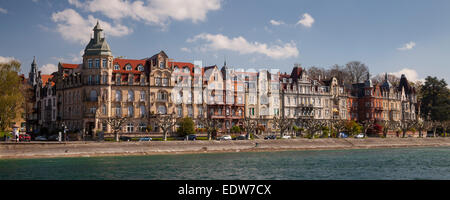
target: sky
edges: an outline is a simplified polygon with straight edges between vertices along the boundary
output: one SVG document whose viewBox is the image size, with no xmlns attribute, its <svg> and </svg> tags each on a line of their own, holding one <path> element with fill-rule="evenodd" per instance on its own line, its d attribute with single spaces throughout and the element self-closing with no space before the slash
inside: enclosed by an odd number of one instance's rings
<svg viewBox="0 0 450 200">
<path fill-rule="evenodd" d="M 28 75 L 34 55 L 42 73 L 50 73 L 55 70 L 58 62 L 73 63 L 81 63 L 83 51 L 92 34 L 92 29 L 98 20 L 101 24 L 114 56 L 123 56 L 130 59 L 141 59 L 152 56 L 162 50 L 166 52 L 170 58 L 180 62 L 191 62 L 202 59 L 204 65 L 215 65 L 222 66 L 225 59 L 228 66 L 247 69 L 279 69 L 283 72 L 290 72 L 294 64 L 298 63 L 305 68 L 314 66 L 327 68 L 335 64 L 344 65 L 351 61 L 360 61 L 366 64 L 373 76 L 385 72 L 397 75 L 405 74 L 410 81 L 422 80 L 427 76 L 436 76 L 450 84 L 450 11 L 450 0 L 379 0 L 375 1 L 345 0 L 176 0 L 0 0 L 0 62 L 16 59 L 22 63 L 22 72 Z"/>
</svg>

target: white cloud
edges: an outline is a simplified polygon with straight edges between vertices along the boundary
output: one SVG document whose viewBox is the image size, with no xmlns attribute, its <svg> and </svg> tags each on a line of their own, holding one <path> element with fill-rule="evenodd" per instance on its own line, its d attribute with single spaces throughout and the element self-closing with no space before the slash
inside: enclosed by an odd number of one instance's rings
<svg viewBox="0 0 450 200">
<path fill-rule="evenodd" d="M 229 38 L 221 34 L 215 34 L 217 35 L 203 33 L 198 35 L 193 38 L 188 39 L 187 42 L 193 42 L 199 40 L 204 40 L 208 42 L 208 43 L 204 45 L 202 49 L 205 51 L 210 49 L 215 50 L 225 50 L 236 51 L 242 54 L 246 54 L 257 53 L 262 54 L 274 59 L 279 59 L 292 57 L 296 57 L 300 54 L 294 42 L 287 43 L 283 45 L 275 45 L 269 46 L 264 43 L 253 42 L 249 42 L 241 36 L 233 38 Z"/>
<path fill-rule="evenodd" d="M 303 18 L 297 22 L 297 25 L 300 24 L 308 28 L 312 27 L 312 26 L 315 21 L 313 17 L 307 13 L 305 13 L 304 15 L 303 13 Z"/>
<path fill-rule="evenodd" d="M 0 13 L 5 14 L 7 14 L 9 12 L 5 9 L 0 7 Z"/>
<path fill-rule="evenodd" d="M 394 75 L 399 78 L 400 78 L 403 73 L 409 81 L 415 82 L 416 81 L 424 81 L 424 79 L 419 79 L 419 77 L 418 73 L 414 69 L 404 68 L 397 72 L 392 72 L 388 74 Z"/>
<path fill-rule="evenodd" d="M 270 19 L 270 23 L 275 26 L 280 26 L 278 25 L 286 24 L 284 22 L 280 20 L 281 21 L 271 20 Z"/>
<path fill-rule="evenodd" d="M 52 73 L 57 71 L 58 69 L 56 65 L 52 64 L 48 64 L 44 65 L 38 70 L 41 71 L 42 74 L 52 74 Z"/>
<path fill-rule="evenodd" d="M 190 53 L 191 51 L 189 48 L 183 47 L 179 49 L 181 50 L 181 51 Z"/>
<path fill-rule="evenodd" d="M 139 0 L 135 1 L 121 0 L 86 0 L 83 4 L 78 0 L 69 0 L 69 3 L 90 12 L 99 12 L 111 19 L 117 20 L 128 17 L 136 20 L 143 21 L 150 24 L 165 26 L 171 19 L 179 21 L 186 20 L 192 20 L 192 22 L 196 23 L 200 21 L 204 21 L 208 12 L 220 9 L 221 7 L 221 0 L 147 0 L 146 2 Z"/>
<path fill-rule="evenodd" d="M 52 20 L 58 24 L 56 30 L 61 34 L 64 39 L 72 42 L 76 42 L 80 43 L 85 44 L 90 40 L 90 36 L 93 28 L 98 20 L 105 33 L 109 36 L 114 36 L 119 37 L 127 35 L 133 33 L 132 29 L 120 24 L 114 26 L 104 21 L 96 19 L 90 14 L 87 19 L 83 18 L 79 13 L 72 9 L 67 9 L 60 12 L 53 13 Z"/>
<path fill-rule="evenodd" d="M 402 51 L 409 50 L 413 49 L 416 45 L 416 43 L 412 41 L 408 43 L 403 46 L 403 47 L 397 49 Z"/>
<path fill-rule="evenodd" d="M 16 60 L 18 60 L 13 57 L 6 57 L 0 56 L 0 63 L 9 63 L 11 61 Z"/>
</svg>

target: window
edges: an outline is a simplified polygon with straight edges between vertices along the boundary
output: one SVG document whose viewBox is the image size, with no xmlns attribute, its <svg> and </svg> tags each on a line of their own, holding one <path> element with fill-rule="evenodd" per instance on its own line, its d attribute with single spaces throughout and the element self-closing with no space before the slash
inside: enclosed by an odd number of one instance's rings
<svg viewBox="0 0 450 200">
<path fill-rule="evenodd" d="M 115 65 L 114 66 L 114 70 L 120 70 L 120 66 L 117 64 Z"/>
<path fill-rule="evenodd" d="M 178 105 L 177 110 L 178 117 L 182 117 L 183 115 L 183 111 L 181 106 L 179 106 Z"/>
<path fill-rule="evenodd" d="M 188 109 L 188 115 L 189 117 L 193 117 L 193 110 L 192 106 L 189 106 Z"/>
<path fill-rule="evenodd" d="M 91 107 L 89 110 L 91 114 L 95 114 L 96 112 L 96 107 Z"/>
<path fill-rule="evenodd" d="M 97 59 L 95 61 L 95 68 L 100 68 L 100 61 L 101 60 Z"/>
<path fill-rule="evenodd" d="M 116 84 L 119 85 L 121 84 L 121 76 L 122 75 L 118 74 L 116 76 Z"/>
<path fill-rule="evenodd" d="M 91 85 L 92 83 L 92 76 L 90 74 L 88 77 L 88 85 Z"/>
<path fill-rule="evenodd" d="M 159 106 L 158 109 L 158 113 L 161 114 L 166 114 L 167 112 L 167 110 L 165 106 Z"/>
<path fill-rule="evenodd" d="M 141 117 L 145 117 L 146 115 L 146 110 L 144 105 L 141 105 L 140 108 L 140 115 Z"/>
<path fill-rule="evenodd" d="M 134 100 L 134 92 L 131 90 L 129 90 L 128 93 L 128 100 L 129 102 L 133 102 Z"/>
<path fill-rule="evenodd" d="M 161 78 L 155 77 L 155 84 L 156 86 L 160 86 L 161 84 Z"/>
<path fill-rule="evenodd" d="M 134 131 L 134 124 L 132 123 L 128 123 L 126 126 L 126 132 L 130 133 Z"/>
<path fill-rule="evenodd" d="M 160 68 L 164 69 L 165 67 L 165 63 L 166 62 L 162 61 L 160 63 Z"/>
<path fill-rule="evenodd" d="M 138 71 L 142 71 L 140 72 L 144 71 L 144 67 L 141 65 L 138 66 Z"/>
<path fill-rule="evenodd" d="M 129 63 L 127 66 L 126 64 L 126 69 L 127 71 L 131 71 L 132 69 L 132 67 Z"/>
<path fill-rule="evenodd" d="M 141 132 L 146 132 L 147 126 L 147 124 L 143 122 L 139 123 L 138 131 L 139 130 Z"/>
<path fill-rule="evenodd" d="M 97 101 L 97 91 L 95 90 L 91 90 L 90 95 L 90 101 L 94 102 Z"/>
<path fill-rule="evenodd" d="M 103 75 L 102 77 L 103 81 L 102 79 L 103 84 L 107 84 L 108 76 L 107 75 Z"/>
<path fill-rule="evenodd" d="M 104 105 L 102 105 L 102 114 L 104 115 L 108 114 L 106 112 L 106 106 Z"/>
<path fill-rule="evenodd" d="M 133 74 L 129 74 L 128 77 L 128 84 L 131 85 L 133 84 L 134 75 Z"/>
<path fill-rule="evenodd" d="M 133 117 L 134 113 L 133 111 L 134 111 L 133 107 L 131 104 L 128 108 L 128 117 Z"/>
<path fill-rule="evenodd" d="M 90 58 L 88 61 L 88 68 L 91 69 L 93 65 L 93 62 Z"/>
<path fill-rule="evenodd" d="M 146 92 L 145 91 L 141 91 L 140 94 L 140 99 L 141 101 L 145 101 Z"/>
<path fill-rule="evenodd" d="M 115 99 L 117 101 L 121 101 L 122 97 L 121 99 L 122 95 L 120 90 L 116 90 L 116 94 Z"/>
<path fill-rule="evenodd" d="M 104 62 L 102 64 L 103 68 L 107 68 L 107 59 L 103 59 L 102 61 Z"/>
<path fill-rule="evenodd" d="M 162 81 L 162 85 L 165 86 L 169 86 L 168 83 L 168 79 L 167 78 L 163 78 Z"/>
<path fill-rule="evenodd" d="M 100 75 L 96 75 L 95 78 L 95 84 L 99 84 L 100 82 Z"/>
</svg>

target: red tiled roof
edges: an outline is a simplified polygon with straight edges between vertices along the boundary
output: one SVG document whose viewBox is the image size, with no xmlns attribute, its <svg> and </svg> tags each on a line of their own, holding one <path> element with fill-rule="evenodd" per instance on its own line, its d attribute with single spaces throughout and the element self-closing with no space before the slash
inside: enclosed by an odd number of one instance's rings
<svg viewBox="0 0 450 200">
<path fill-rule="evenodd" d="M 44 87 L 50 79 L 53 78 L 53 75 L 47 75 L 43 74 L 45 75 L 41 75 L 41 79 L 43 84 Z M 54 82 L 51 82 L 52 87 L 54 84 Z"/>
<path fill-rule="evenodd" d="M 129 73 L 138 74 L 143 73 L 136 68 L 140 65 L 145 66 L 146 62 L 146 60 L 142 60 L 126 59 L 120 59 L 116 58 L 113 62 L 113 68 L 117 63 L 120 67 L 120 70 L 113 70 L 113 73 Z M 126 70 L 125 68 L 129 63 L 132 67 L 132 70 Z"/>
<path fill-rule="evenodd" d="M 77 67 L 81 64 L 75 64 L 61 63 L 62 67 L 66 69 L 74 69 L 79 68 Z"/>
<path fill-rule="evenodd" d="M 185 67 L 188 67 L 190 72 L 190 75 L 193 76 L 194 74 L 194 65 L 193 63 L 183 62 L 169 62 L 169 67 L 172 67 L 170 68 L 175 69 L 175 67 L 178 67 L 180 71 L 179 72 L 179 73 L 183 73 L 182 69 Z"/>
</svg>

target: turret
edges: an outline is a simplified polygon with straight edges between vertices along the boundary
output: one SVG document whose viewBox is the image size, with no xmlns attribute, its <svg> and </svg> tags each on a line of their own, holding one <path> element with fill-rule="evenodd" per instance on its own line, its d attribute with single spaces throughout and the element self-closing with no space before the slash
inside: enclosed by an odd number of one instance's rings
<svg viewBox="0 0 450 200">
<path fill-rule="evenodd" d="M 30 85 L 35 86 L 37 83 L 37 75 L 38 77 L 37 70 L 37 66 L 35 56 L 31 65 L 31 69 L 29 73 L 29 83 Z"/>
</svg>

